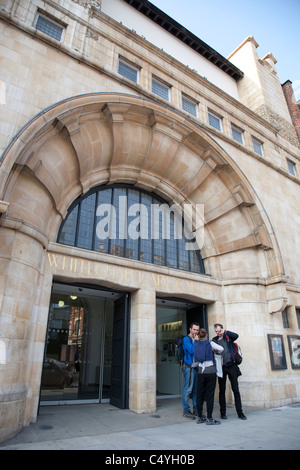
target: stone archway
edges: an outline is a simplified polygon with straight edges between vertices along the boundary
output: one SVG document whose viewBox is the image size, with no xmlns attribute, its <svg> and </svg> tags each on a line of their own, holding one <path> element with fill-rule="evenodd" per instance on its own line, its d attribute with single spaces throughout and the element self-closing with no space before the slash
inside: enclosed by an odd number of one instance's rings
<svg viewBox="0 0 300 470">
<path fill-rule="evenodd" d="M 22 129 L 5 152 L 1 164 L 1 199 L 9 204 L 5 218 L 21 221 L 45 236 L 45 240 L 55 241 L 59 226 L 73 200 L 96 185 L 120 182 L 132 184 L 157 194 L 169 202 L 196 204 L 204 204 L 205 239 L 204 256 L 210 263 L 210 274 L 223 278 L 228 268 L 221 256 L 247 249 L 263 248 L 266 257 L 265 265 L 256 270 L 249 266 L 249 275 L 268 277 L 284 273 L 279 250 L 271 226 L 260 202 L 245 176 L 226 152 L 203 130 L 179 114 L 157 103 L 133 96 L 116 94 L 91 94 L 68 99 L 42 112 Z"/>
<path fill-rule="evenodd" d="M 35 420 L 38 401 L 42 351 L 47 321 L 51 282 L 44 272 L 48 247 L 55 242 L 60 225 L 73 201 L 96 185 L 118 183 L 127 183 L 157 194 L 170 203 L 198 205 L 204 203 L 205 241 L 201 251 L 207 273 L 224 282 L 243 279 L 252 280 L 260 278 L 268 290 L 269 312 L 281 310 L 284 306 L 285 290 L 282 280 L 284 272 L 278 245 L 265 211 L 247 179 L 232 159 L 204 130 L 178 113 L 155 102 L 130 95 L 97 93 L 70 98 L 45 110 L 26 125 L 12 141 L 4 153 L 0 167 L 1 232 L 2 294 L 0 323 L 2 343 L 6 349 L 10 349 L 10 362 L 4 365 L 1 384 L 2 406 L 8 409 L 11 417 L 9 425 L 2 427 L 5 438 L 15 433 L 25 424 Z M 142 302 L 137 291 L 135 303 Z"/>
</svg>

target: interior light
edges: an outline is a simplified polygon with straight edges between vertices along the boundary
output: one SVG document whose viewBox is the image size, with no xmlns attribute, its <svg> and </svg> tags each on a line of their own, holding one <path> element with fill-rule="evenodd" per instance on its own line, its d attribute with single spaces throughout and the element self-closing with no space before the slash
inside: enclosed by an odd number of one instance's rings
<svg viewBox="0 0 300 470">
<path fill-rule="evenodd" d="M 58 305 L 60 306 L 58 307 L 63 307 L 65 304 L 63 300 L 59 300 Z"/>
</svg>

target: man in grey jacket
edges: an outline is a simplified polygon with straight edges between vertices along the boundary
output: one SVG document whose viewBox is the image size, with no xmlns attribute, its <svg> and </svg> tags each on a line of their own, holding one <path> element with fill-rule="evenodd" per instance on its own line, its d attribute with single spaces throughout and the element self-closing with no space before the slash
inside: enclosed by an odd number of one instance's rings
<svg viewBox="0 0 300 470">
<path fill-rule="evenodd" d="M 223 419 L 227 419 L 226 412 L 226 400 L 225 396 L 226 388 L 226 379 L 228 374 L 234 396 L 236 410 L 239 418 L 243 420 L 247 419 L 243 412 L 241 398 L 239 390 L 238 379 L 239 375 L 241 375 L 240 371 L 236 363 L 235 363 L 233 342 L 238 338 L 238 334 L 224 329 L 222 324 L 218 323 L 214 325 L 215 331 L 217 336 L 213 338 L 213 341 L 220 345 L 224 348 L 223 357 L 223 377 L 218 377 L 219 391 L 219 399 L 221 418 Z"/>
</svg>

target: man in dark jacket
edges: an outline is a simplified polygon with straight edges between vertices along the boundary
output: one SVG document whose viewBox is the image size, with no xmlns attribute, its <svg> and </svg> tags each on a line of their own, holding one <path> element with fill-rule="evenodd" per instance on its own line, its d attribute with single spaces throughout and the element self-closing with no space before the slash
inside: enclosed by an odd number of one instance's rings
<svg viewBox="0 0 300 470">
<path fill-rule="evenodd" d="M 234 396 L 236 410 L 239 418 L 243 420 L 247 419 L 243 412 L 238 383 L 238 376 L 241 375 L 240 371 L 235 362 L 234 355 L 234 349 L 233 342 L 238 338 L 238 334 L 224 329 L 222 324 L 218 323 L 214 325 L 216 336 L 212 340 L 224 348 L 223 357 L 223 377 L 218 377 L 219 389 L 219 399 L 221 418 L 223 419 L 227 419 L 226 412 L 226 400 L 225 396 L 226 388 L 226 379 L 228 374 L 230 380 L 231 386 Z"/>
</svg>

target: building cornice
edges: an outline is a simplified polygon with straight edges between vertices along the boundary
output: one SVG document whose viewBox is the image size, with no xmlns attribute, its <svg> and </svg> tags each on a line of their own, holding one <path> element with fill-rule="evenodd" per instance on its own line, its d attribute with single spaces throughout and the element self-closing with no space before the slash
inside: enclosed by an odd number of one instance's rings
<svg viewBox="0 0 300 470">
<path fill-rule="evenodd" d="M 146 0 L 123 0 L 127 3 L 171 34 L 181 41 L 187 46 L 191 48 L 224 72 L 236 80 L 242 79 L 244 73 L 235 66 L 228 60 L 188 30 L 165 13 L 148 1 Z"/>
</svg>

